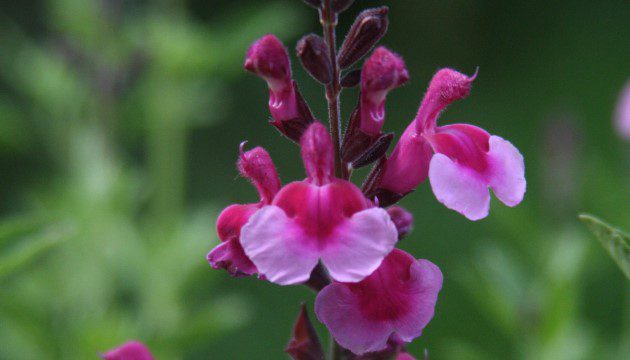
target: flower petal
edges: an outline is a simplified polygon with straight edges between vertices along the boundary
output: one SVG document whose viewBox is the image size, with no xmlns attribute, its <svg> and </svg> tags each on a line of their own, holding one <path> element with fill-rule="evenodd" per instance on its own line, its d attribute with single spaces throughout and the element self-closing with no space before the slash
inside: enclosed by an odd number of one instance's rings
<svg viewBox="0 0 630 360">
<path fill-rule="evenodd" d="M 384 209 L 375 207 L 355 213 L 349 220 L 339 225 L 336 229 L 322 254 L 322 261 L 333 279 L 344 282 L 356 282 L 360 281 L 377 269 L 386 255 L 393 249 L 398 238 L 398 232 L 388 213 Z"/>
<path fill-rule="evenodd" d="M 251 215 L 259 208 L 259 204 L 233 204 L 224 209 L 219 216 L 217 220 L 216 227 L 217 233 L 221 241 L 227 241 L 233 238 L 238 238 L 242 227 L 248 220 Z"/>
<path fill-rule="evenodd" d="M 430 162 L 429 171 L 429 178 L 433 192 L 438 200 L 448 208 L 459 212 L 471 220 L 478 220 L 487 216 L 489 211 L 490 197 L 487 183 L 482 175 L 469 168 L 454 162 L 445 155 L 439 153 L 434 155 Z"/>
<path fill-rule="evenodd" d="M 490 149 L 488 155 L 489 167 L 489 185 L 499 200 L 505 204 L 512 207 L 520 203 L 523 199 L 526 188 L 526 182 L 524 172 L 524 161 L 523 157 L 518 150 L 509 142 L 497 136 L 491 136 L 489 141 Z"/>
<path fill-rule="evenodd" d="M 387 326 L 376 326 L 363 315 L 361 311 L 359 300 L 346 284 L 336 283 L 326 286 L 317 296 L 315 302 L 315 312 L 319 320 L 326 325 L 332 335 L 339 344 L 357 354 L 362 354 L 367 352 L 378 351 L 386 348 L 388 339 L 391 333 L 391 329 Z"/>
<path fill-rule="evenodd" d="M 234 276 L 242 276 L 251 275 L 257 272 L 256 267 L 246 255 L 237 237 L 232 239 L 222 243 L 215 247 L 207 256 L 207 260 L 214 269 L 224 269 Z"/>
<path fill-rule="evenodd" d="M 409 307 L 411 316 L 401 318 L 395 321 L 396 334 L 405 342 L 409 342 L 421 335 L 423 330 L 433 317 L 438 294 L 442 287 L 443 277 L 439 268 L 434 264 L 429 261 L 422 259 L 417 259 L 411 266 L 409 271 L 410 275 L 409 284 L 411 285 L 407 290 L 408 297 L 410 298 Z"/>
<path fill-rule="evenodd" d="M 442 275 L 438 267 L 426 260 L 417 260 L 403 251 L 396 249 L 391 252 L 375 272 L 359 283 L 335 283 L 328 286 L 319 293 L 315 301 L 315 311 L 321 322 L 325 324 L 337 342 L 357 354 L 382 350 L 386 348 L 389 340 L 396 339 L 402 343 L 409 342 L 420 335 L 433 316 L 438 294 L 442 286 Z"/>
<path fill-rule="evenodd" d="M 241 242 L 246 254 L 252 261 L 258 269 L 260 274 L 264 275 L 269 281 L 282 285 L 296 284 L 308 280 L 311 272 L 316 265 L 318 260 L 317 242 L 306 236 L 297 224 L 290 218 L 285 213 L 281 208 L 272 205 L 263 207 L 253 215 L 241 230 Z"/>
</svg>

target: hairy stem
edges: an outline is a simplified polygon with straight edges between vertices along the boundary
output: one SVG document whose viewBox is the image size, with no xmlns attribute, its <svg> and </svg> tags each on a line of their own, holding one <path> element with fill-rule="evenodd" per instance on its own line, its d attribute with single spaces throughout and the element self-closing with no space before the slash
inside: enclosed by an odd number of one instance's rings
<svg viewBox="0 0 630 360">
<path fill-rule="evenodd" d="M 335 174 L 338 178 L 347 179 L 348 175 L 344 168 L 341 158 L 341 133 L 340 106 L 339 95 L 341 90 L 340 81 L 340 72 L 337 60 L 336 38 L 335 29 L 337 22 L 337 15 L 332 9 L 332 0 L 324 0 L 320 9 L 320 21 L 322 25 L 324 38 L 329 50 L 332 69 L 332 81 L 326 85 L 326 97 L 328 105 L 329 125 L 334 147 L 334 152 Z M 331 356 L 332 360 L 343 360 L 348 359 L 346 350 L 337 343 L 331 335 Z"/>
<path fill-rule="evenodd" d="M 341 135 L 340 106 L 339 95 L 341 90 L 340 81 L 340 72 L 337 60 L 336 41 L 335 28 L 337 24 L 337 15 L 332 9 L 331 4 L 332 0 L 324 0 L 320 13 L 320 21 L 323 27 L 324 39 L 329 49 L 331 65 L 332 65 L 332 81 L 326 87 L 326 98 L 328 103 L 329 125 L 334 146 L 335 174 L 338 178 L 347 179 L 347 172 L 344 168 L 341 158 Z"/>
</svg>

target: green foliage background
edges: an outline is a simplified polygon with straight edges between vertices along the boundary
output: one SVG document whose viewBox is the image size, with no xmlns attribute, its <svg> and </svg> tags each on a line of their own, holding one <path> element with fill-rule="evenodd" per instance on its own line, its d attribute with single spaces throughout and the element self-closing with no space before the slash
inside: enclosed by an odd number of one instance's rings
<svg viewBox="0 0 630 360">
<path fill-rule="evenodd" d="M 280 359 L 301 300 L 312 304 L 313 295 L 306 288 L 274 286 L 254 279 L 234 279 L 208 267 L 204 255 L 217 243 L 213 223 L 220 209 L 231 203 L 254 201 L 256 192 L 234 170 L 238 144 L 245 139 L 269 149 L 285 182 L 304 177 L 297 149 L 267 125 L 266 90 L 262 82 L 242 71 L 242 59 L 249 43 L 266 33 L 275 32 L 291 49 L 302 34 L 319 31 L 316 13 L 297 0 L 185 0 L 32 0 L 0 4 L 0 308 L 0 359 L 87 359 L 132 337 L 146 342 L 160 359 Z M 434 320 L 409 349 L 419 356 L 425 347 L 433 359 L 621 359 L 630 352 L 630 293 L 627 280 L 601 247 L 576 220 L 577 212 L 592 212 L 623 229 L 630 229 L 630 144 L 622 142 L 612 131 L 611 118 L 619 90 L 630 76 L 630 4 L 626 1 L 452 1 L 360 0 L 339 20 L 342 35 L 360 8 L 384 4 L 390 6 L 391 29 L 382 42 L 405 58 L 412 81 L 389 96 L 385 129 L 400 133 L 412 118 L 434 70 L 447 65 L 471 74 L 477 65 L 481 69 L 470 98 L 454 105 L 443 116 L 441 122 L 470 122 L 512 141 L 525 156 L 528 186 L 525 202 L 512 210 L 495 201 L 488 219 L 473 223 L 437 203 L 426 183 L 401 203 L 416 215 L 415 230 L 400 247 L 440 266 L 446 278 Z M 294 74 L 316 114 L 325 119 L 324 91 L 294 63 Z M 357 94 L 354 89 L 344 93 L 344 117 L 352 110 Z"/>
</svg>

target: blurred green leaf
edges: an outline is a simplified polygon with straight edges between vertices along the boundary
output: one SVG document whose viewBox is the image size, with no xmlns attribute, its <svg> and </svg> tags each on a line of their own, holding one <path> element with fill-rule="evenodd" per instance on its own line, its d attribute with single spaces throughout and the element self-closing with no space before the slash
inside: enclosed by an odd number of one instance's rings
<svg viewBox="0 0 630 360">
<path fill-rule="evenodd" d="M 29 238 L 22 239 L 13 249 L 9 251 L 0 258 L 0 279 L 8 276 L 30 264 L 53 247 L 68 239 L 76 231 L 69 224 L 65 223 L 48 226 Z M 23 224 L 18 222 L 7 225 L 6 229 L 14 231 L 24 230 L 29 223 L 25 220 Z"/>
<path fill-rule="evenodd" d="M 630 279 L 630 237 L 619 230 L 607 224 L 601 220 L 591 215 L 585 214 L 579 215 L 579 219 L 588 226 L 590 230 L 598 239 L 613 259 L 618 265 L 627 278 Z"/>
</svg>

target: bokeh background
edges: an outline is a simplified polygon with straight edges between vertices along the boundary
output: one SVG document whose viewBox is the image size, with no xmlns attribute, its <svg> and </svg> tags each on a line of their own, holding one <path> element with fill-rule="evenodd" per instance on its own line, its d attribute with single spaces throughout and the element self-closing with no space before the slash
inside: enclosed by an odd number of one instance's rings
<svg viewBox="0 0 630 360">
<path fill-rule="evenodd" d="M 296 0 L 25 0 L 0 3 L 0 359 L 89 359 L 131 337 L 146 342 L 159 359 L 281 359 L 301 301 L 312 304 L 314 295 L 304 287 L 279 287 L 251 278 L 234 279 L 207 266 L 205 255 L 217 242 L 213 225 L 219 211 L 228 204 L 253 202 L 257 193 L 234 169 L 238 144 L 245 139 L 269 149 L 285 182 L 304 177 L 297 148 L 269 126 L 265 83 L 241 70 L 247 45 L 265 33 L 275 32 L 291 50 L 303 33 L 320 31 L 315 11 Z M 630 4 L 627 0 L 589 1 L 360 0 L 340 18 L 340 37 L 362 7 L 389 5 L 391 26 L 382 43 L 404 56 L 411 76 L 410 84 L 389 94 L 385 129 L 399 134 L 413 117 L 432 74 L 445 65 L 470 73 L 480 68 L 471 96 L 448 109 L 441 122 L 470 122 L 512 141 L 525 156 L 528 190 L 524 202 L 512 210 L 493 200 L 490 217 L 474 223 L 438 204 L 426 183 L 401 203 L 415 215 L 415 230 L 400 247 L 439 265 L 446 277 L 434 320 L 409 348 L 418 357 L 426 347 L 432 359 L 626 359 L 630 351 L 630 291 L 627 280 L 576 217 L 579 212 L 591 212 L 622 228 L 630 229 L 630 145 L 615 135 L 610 122 L 618 95 L 630 72 Z M 295 76 L 318 118 L 326 118 L 323 90 L 299 67 L 292 50 Z M 343 93 L 345 119 L 356 102 L 356 89 Z"/>
</svg>

